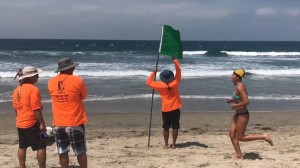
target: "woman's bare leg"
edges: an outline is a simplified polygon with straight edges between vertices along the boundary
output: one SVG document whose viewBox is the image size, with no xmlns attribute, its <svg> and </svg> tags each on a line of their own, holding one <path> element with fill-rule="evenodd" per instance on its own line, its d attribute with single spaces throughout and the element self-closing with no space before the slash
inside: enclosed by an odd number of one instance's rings
<svg viewBox="0 0 300 168">
<path fill-rule="evenodd" d="M 231 124 L 229 134 L 231 141 L 236 153 L 235 159 L 241 159 L 243 158 L 240 147 L 239 142 L 236 136 L 237 124 L 236 118 L 237 117 L 233 116 L 231 122 Z"/>
<path fill-rule="evenodd" d="M 240 141 L 247 141 L 260 140 L 264 140 L 270 144 L 272 146 L 273 146 L 273 142 L 272 141 L 268 135 L 269 134 L 251 134 L 245 135 L 245 133 L 248 121 L 249 121 L 249 115 L 239 115 L 238 119 L 237 120 L 237 139 Z"/>
</svg>

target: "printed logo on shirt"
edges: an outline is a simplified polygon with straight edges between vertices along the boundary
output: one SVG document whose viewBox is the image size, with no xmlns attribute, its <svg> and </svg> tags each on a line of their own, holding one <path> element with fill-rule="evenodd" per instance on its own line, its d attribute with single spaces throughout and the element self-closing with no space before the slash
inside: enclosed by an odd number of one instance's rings
<svg viewBox="0 0 300 168">
<path fill-rule="evenodd" d="M 23 104 L 22 106 L 21 100 L 22 96 L 21 95 L 21 86 L 19 86 L 18 89 L 17 102 L 17 108 L 18 110 L 22 110 L 23 108 Z"/>
<path fill-rule="evenodd" d="M 21 101 L 21 93 L 20 88 L 17 95 L 17 110 L 22 110 L 23 108 Z"/>
<path fill-rule="evenodd" d="M 175 95 L 175 90 L 171 88 L 168 88 L 167 92 L 168 98 L 173 98 Z"/>
<path fill-rule="evenodd" d="M 64 81 L 58 81 L 58 91 L 57 89 L 58 95 L 56 95 L 57 100 L 59 103 L 63 103 L 68 102 L 68 96 L 65 92 L 65 88 L 64 90 L 65 86 L 64 88 L 65 84 L 62 82 Z"/>
</svg>

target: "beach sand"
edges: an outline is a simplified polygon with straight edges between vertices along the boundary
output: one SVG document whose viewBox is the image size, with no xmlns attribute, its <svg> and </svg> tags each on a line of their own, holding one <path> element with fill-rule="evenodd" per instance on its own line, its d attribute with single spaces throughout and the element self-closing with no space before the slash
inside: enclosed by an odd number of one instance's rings
<svg viewBox="0 0 300 168">
<path fill-rule="evenodd" d="M 192 167 L 219 168 L 233 167 L 246 168 L 266 167 L 275 168 L 290 168 L 300 167 L 300 112 L 256 112 L 250 114 L 250 120 L 246 133 L 268 133 L 274 142 L 274 146 L 271 146 L 267 143 L 263 141 L 241 142 L 241 147 L 245 160 L 233 160 L 232 157 L 235 153 L 228 135 L 231 117 L 234 113 L 224 112 L 182 112 L 181 117 L 181 128 L 179 132 L 176 149 L 163 149 L 162 124 L 160 113 L 153 113 L 150 148 L 147 147 L 148 141 L 149 113 L 88 113 L 89 121 L 86 127 L 86 133 L 88 153 L 88 166 L 92 168 L 109 167 L 125 167 L 154 168 L 158 167 L 165 168 L 171 167 L 186 168 Z M 14 114 L 0 114 L 0 130 L 1 134 L 0 139 L 0 168 L 18 167 L 17 151 L 18 147 L 18 141 Z M 60 166 L 58 160 L 58 156 L 55 152 L 55 145 L 47 147 L 47 167 L 55 168 Z M 28 167 L 37 167 L 36 154 L 29 148 L 27 151 L 27 159 L 26 163 Z M 70 167 L 79 167 L 75 156 L 70 151 Z M 52 118 L 51 113 L 45 113 L 44 116 L 47 126 L 51 125 Z"/>
</svg>

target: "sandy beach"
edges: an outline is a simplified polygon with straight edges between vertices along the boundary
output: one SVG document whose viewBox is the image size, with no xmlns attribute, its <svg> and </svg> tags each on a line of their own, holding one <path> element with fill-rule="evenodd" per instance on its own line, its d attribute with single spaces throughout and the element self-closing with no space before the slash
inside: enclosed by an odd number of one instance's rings
<svg viewBox="0 0 300 168">
<path fill-rule="evenodd" d="M 233 113 L 225 112 L 182 112 L 181 123 L 181 127 L 176 149 L 163 149 L 163 141 L 161 125 L 161 113 L 155 113 L 153 115 L 150 148 L 147 147 L 148 141 L 149 113 L 88 113 L 89 118 L 89 122 L 86 127 L 88 154 L 88 164 L 90 168 L 107 167 L 139 167 L 143 168 L 170 167 L 205 167 L 209 168 L 222 167 L 241 167 L 245 168 L 249 167 L 291 168 L 300 167 L 300 117 L 299 112 L 255 112 L 251 113 L 250 123 L 248 125 L 247 133 L 268 133 L 273 140 L 275 146 L 271 146 L 263 141 L 241 142 L 241 148 L 244 155 L 244 160 L 233 160 L 232 157 L 235 153 L 228 135 L 230 120 Z M 0 142 L 0 149 L 2 153 L 0 157 L 0 167 L 5 168 L 18 167 L 17 153 L 18 143 L 17 132 L 15 126 L 15 114 L 1 114 L 0 131 L 1 131 Z M 47 147 L 47 167 L 55 168 L 60 166 L 58 160 L 58 156 L 55 152 L 55 145 Z M 37 162 L 35 158 L 36 153 L 28 149 L 26 162 L 28 167 L 37 167 Z M 70 163 L 71 167 L 79 167 L 75 156 L 70 151 Z M 51 125 L 52 118 L 51 113 L 45 113 L 44 117 L 48 126 Z"/>
</svg>

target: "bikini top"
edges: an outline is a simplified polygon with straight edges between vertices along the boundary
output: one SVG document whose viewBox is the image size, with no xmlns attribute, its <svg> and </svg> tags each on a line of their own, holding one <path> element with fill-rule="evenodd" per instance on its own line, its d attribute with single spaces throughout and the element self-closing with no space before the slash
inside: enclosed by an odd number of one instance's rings
<svg viewBox="0 0 300 168">
<path fill-rule="evenodd" d="M 232 97 L 234 101 L 236 101 L 240 100 L 240 96 L 238 96 L 234 91 Z"/>
</svg>

